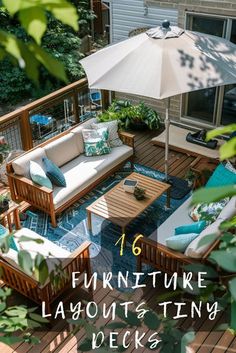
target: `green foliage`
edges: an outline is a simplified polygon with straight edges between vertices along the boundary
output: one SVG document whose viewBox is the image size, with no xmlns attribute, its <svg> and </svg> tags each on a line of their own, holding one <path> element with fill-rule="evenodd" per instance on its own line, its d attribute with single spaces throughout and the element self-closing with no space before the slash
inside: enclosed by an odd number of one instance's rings
<svg viewBox="0 0 236 353">
<path fill-rule="evenodd" d="M 223 160 L 234 157 L 236 154 L 236 137 L 234 137 L 220 147 L 220 159 Z M 207 135 L 207 141 L 208 141 L 213 138 L 219 136 L 219 135 L 230 134 L 236 131 L 236 124 L 232 124 L 227 126 L 210 131 Z"/>
<path fill-rule="evenodd" d="M 21 45 L 28 50 L 30 49 L 30 56 L 26 56 L 28 65 L 24 66 L 23 60 L 13 60 L 12 56 L 5 56 L 1 63 L 0 72 L 0 80 L 4 88 L 0 94 L 0 99 L 2 103 L 13 105 L 26 99 L 33 98 L 39 98 L 59 88 L 63 85 L 62 79 L 66 77 L 71 82 L 75 81 L 84 76 L 84 72 L 78 61 L 84 56 L 80 53 L 81 47 L 81 38 L 86 34 L 90 33 L 90 27 L 91 19 L 95 17 L 90 9 L 90 4 L 88 0 L 82 1 L 75 0 L 70 2 L 70 9 L 73 4 L 77 12 L 76 18 L 79 25 L 79 31 L 74 32 L 74 28 L 70 27 L 68 21 L 60 21 L 53 12 L 45 12 L 41 6 L 40 8 L 46 17 L 47 28 L 40 40 L 42 50 L 38 49 L 39 45 L 31 35 L 27 33 L 26 26 L 22 27 L 20 12 L 13 17 L 2 8 L 0 11 L 0 30 L 8 34 L 21 41 Z M 38 79 L 37 85 L 33 84 L 35 79 Z M 33 11 L 32 7 L 26 11 Z M 67 11 L 68 9 L 63 11 L 66 16 Z M 43 49 L 45 55 L 41 54 Z M 38 24 L 37 20 L 34 25 Z M 63 0 L 63 4 L 67 3 Z M 29 21 L 29 16 L 26 21 Z M 33 13 L 31 17 L 33 20 Z M 31 58 L 32 53 L 33 59 Z"/>
<path fill-rule="evenodd" d="M 39 342 L 37 338 L 33 336 L 28 333 L 24 334 L 23 337 L 16 336 L 15 334 L 18 330 L 23 331 L 29 328 L 36 328 L 41 326 L 41 323 L 47 323 L 48 321 L 44 319 L 39 315 L 35 313 L 36 308 L 28 309 L 25 305 L 19 306 L 8 306 L 7 301 L 11 294 L 11 289 L 5 288 L 0 290 L 0 331 L 1 335 L 0 337 L 0 341 L 8 345 L 23 341 L 31 344 L 35 344 Z"/>
<path fill-rule="evenodd" d="M 160 128 L 160 115 L 155 111 L 147 106 L 142 102 L 137 105 L 132 105 L 131 101 L 125 100 L 115 100 L 105 112 L 101 113 L 98 117 L 99 121 L 103 122 L 108 121 L 114 120 L 118 120 L 121 128 L 128 129 L 135 126 L 137 124 L 144 123 L 150 130 L 154 130 Z"/>
</svg>

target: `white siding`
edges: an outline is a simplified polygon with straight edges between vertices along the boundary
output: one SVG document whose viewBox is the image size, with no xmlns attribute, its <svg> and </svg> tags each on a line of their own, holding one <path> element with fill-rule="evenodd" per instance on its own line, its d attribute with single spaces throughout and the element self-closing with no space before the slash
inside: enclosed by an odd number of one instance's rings
<svg viewBox="0 0 236 353">
<path fill-rule="evenodd" d="M 130 31 L 137 28 L 144 27 L 154 27 L 160 25 L 164 19 L 168 19 L 172 25 L 177 25 L 178 12 L 177 10 L 168 8 L 153 6 L 148 6 L 148 10 L 145 16 L 145 9 L 144 0 L 110 0 L 111 8 L 111 39 L 113 43 L 127 38 Z"/>
</svg>

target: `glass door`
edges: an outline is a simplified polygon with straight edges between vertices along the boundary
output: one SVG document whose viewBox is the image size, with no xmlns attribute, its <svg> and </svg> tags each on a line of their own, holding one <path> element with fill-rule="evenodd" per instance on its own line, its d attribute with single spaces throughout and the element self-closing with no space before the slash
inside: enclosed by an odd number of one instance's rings
<svg viewBox="0 0 236 353">
<path fill-rule="evenodd" d="M 186 109 L 186 115 L 193 120 L 201 121 L 210 125 L 214 125 L 216 120 L 216 106 L 218 93 L 218 89 L 214 87 L 214 88 L 199 90 L 200 91 L 191 92 L 187 94 Z M 226 28 L 226 19 L 211 17 L 195 15 L 189 15 L 188 20 L 187 27 L 194 31 L 222 37 L 224 36 Z"/>
<path fill-rule="evenodd" d="M 225 125 L 236 122 L 236 84 L 232 85 L 226 85 L 224 89 L 223 103 L 222 106 L 221 119 L 220 123 L 221 125 Z M 231 41 L 236 44 L 236 20 L 232 20 L 232 27 L 231 31 L 230 40 Z"/>
</svg>

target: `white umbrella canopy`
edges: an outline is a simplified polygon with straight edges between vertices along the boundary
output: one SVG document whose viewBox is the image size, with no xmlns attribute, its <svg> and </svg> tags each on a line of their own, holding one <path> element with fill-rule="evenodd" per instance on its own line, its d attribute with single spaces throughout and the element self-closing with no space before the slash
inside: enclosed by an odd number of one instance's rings
<svg viewBox="0 0 236 353">
<path fill-rule="evenodd" d="M 81 60 L 81 63 L 85 70 L 88 78 L 89 86 L 92 88 L 110 90 L 149 97 L 156 99 L 161 99 L 196 90 L 233 83 L 236 83 L 236 46 L 232 43 L 219 37 L 212 36 L 194 32 L 179 30 L 177 37 L 171 38 L 160 38 L 161 32 L 159 27 L 103 49 Z"/>
<path fill-rule="evenodd" d="M 114 91 L 144 96 L 156 99 L 166 99 L 166 117 L 165 121 L 166 131 L 165 174 L 167 181 L 168 175 L 168 155 L 169 133 L 169 98 L 176 95 L 211 87 L 229 84 L 236 83 L 236 45 L 222 38 L 203 34 L 197 32 L 185 31 L 177 27 L 170 26 L 169 21 L 164 21 L 161 27 L 154 28 L 146 32 L 113 45 L 107 47 L 85 58 L 80 61 L 86 72 L 90 88 L 109 90 Z"/>
</svg>

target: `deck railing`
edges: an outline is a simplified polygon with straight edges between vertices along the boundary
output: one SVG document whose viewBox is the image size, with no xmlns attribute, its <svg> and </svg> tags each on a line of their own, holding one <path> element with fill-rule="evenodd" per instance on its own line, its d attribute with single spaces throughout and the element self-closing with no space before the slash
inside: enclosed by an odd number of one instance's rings
<svg viewBox="0 0 236 353">
<path fill-rule="evenodd" d="M 85 78 L 57 90 L 50 94 L 32 102 L 12 112 L 0 117 L 0 136 L 4 136 L 9 145 L 11 150 L 28 150 L 40 143 L 64 131 L 73 125 L 89 117 L 102 107 L 96 106 L 94 107 L 91 99 L 87 81 Z M 102 91 L 102 96 L 101 105 L 105 106 L 108 98 L 106 93 Z"/>
</svg>

